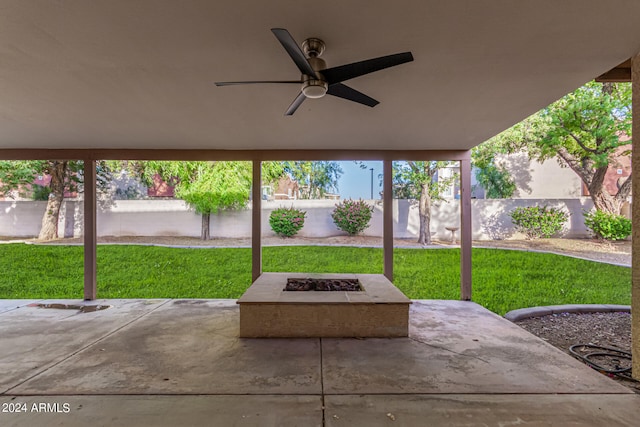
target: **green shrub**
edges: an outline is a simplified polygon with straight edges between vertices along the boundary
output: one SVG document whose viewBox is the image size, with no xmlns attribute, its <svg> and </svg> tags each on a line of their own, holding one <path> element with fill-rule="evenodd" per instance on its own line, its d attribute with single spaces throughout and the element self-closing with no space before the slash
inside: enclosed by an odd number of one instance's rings
<svg viewBox="0 0 640 427">
<path fill-rule="evenodd" d="M 624 239 L 630 235 L 632 231 L 632 221 L 624 216 L 596 210 L 594 211 L 584 213 L 585 221 L 585 225 L 599 238 L 609 240 L 620 240 Z"/>
<path fill-rule="evenodd" d="M 510 212 L 511 219 L 517 230 L 523 233 L 530 239 L 543 237 L 548 238 L 562 230 L 568 218 L 568 214 L 560 209 L 545 206 L 543 207 L 533 206 L 531 207 L 519 207 Z"/>
<path fill-rule="evenodd" d="M 373 208 L 361 200 L 356 201 L 349 199 L 335 205 L 336 206 L 332 214 L 332 218 L 337 227 L 351 235 L 355 235 L 361 232 L 368 227 L 372 216 Z"/>
<path fill-rule="evenodd" d="M 307 212 L 292 208 L 294 207 L 286 208 L 281 207 L 272 211 L 269 218 L 269 223 L 273 231 L 278 235 L 282 237 L 293 237 L 299 230 L 303 228 L 306 214 Z"/>
</svg>

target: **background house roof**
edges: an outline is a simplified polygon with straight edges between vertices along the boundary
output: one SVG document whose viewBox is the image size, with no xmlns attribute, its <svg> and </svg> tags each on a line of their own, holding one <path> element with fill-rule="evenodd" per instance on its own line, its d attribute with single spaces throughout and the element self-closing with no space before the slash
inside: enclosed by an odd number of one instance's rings
<svg viewBox="0 0 640 427">
<path fill-rule="evenodd" d="M 469 149 L 640 51 L 640 3 L 636 0 L 476 0 L 324 1 L 195 0 L 181 1 L 137 0 L 82 1 L 18 0 L 1 3 L 0 21 L 0 148 L 330 149 Z M 373 109 L 332 97 L 306 101 L 292 118 L 283 114 L 300 89 L 294 85 L 215 87 L 213 82 L 230 80 L 297 79 L 300 74 L 271 32 L 272 27 L 286 27 L 299 43 L 309 36 L 322 38 L 328 45 L 323 56 L 329 67 L 398 52 L 411 51 L 416 61 L 351 80 L 347 84 L 382 102 Z"/>
</svg>

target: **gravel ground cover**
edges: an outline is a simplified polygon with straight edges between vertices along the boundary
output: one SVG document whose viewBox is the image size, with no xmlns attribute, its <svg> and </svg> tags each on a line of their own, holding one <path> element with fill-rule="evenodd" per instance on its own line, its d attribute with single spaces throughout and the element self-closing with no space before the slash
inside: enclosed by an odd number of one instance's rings
<svg viewBox="0 0 640 427">
<path fill-rule="evenodd" d="M 610 313 L 563 313 L 526 319 L 516 322 L 516 324 L 570 355 L 569 347 L 578 344 L 587 344 L 615 348 L 631 353 L 631 314 L 623 312 L 612 312 Z M 618 357 L 604 357 L 602 358 L 592 358 L 593 361 L 610 370 L 630 367 L 630 360 Z M 630 388 L 636 393 L 640 393 L 640 383 L 624 379 L 617 376 L 612 376 L 613 379 Z M 575 349 L 579 354 L 587 354 L 597 350 L 587 347 L 580 347 Z"/>
</svg>

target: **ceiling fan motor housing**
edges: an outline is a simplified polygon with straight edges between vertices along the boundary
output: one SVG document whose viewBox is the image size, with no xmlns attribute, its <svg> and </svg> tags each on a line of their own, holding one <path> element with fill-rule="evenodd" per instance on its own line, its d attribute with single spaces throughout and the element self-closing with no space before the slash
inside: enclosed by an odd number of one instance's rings
<svg viewBox="0 0 640 427">
<path fill-rule="evenodd" d="M 324 96 L 328 89 L 328 84 L 324 79 L 321 73 L 322 70 L 326 69 L 326 64 L 324 60 L 315 56 L 308 58 L 309 63 L 320 79 L 316 79 L 311 76 L 303 74 L 302 77 L 303 82 L 302 89 L 303 94 L 308 98 L 320 98 Z"/>
</svg>

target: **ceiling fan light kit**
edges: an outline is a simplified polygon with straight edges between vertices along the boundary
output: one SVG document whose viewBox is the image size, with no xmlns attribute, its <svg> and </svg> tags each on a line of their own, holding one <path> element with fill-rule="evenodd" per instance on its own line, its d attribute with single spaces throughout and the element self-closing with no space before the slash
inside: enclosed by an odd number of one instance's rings
<svg viewBox="0 0 640 427">
<path fill-rule="evenodd" d="M 302 74 L 300 81 L 250 81 L 228 82 L 215 82 L 216 86 L 227 86 L 245 84 L 263 84 L 272 83 L 287 84 L 296 83 L 301 84 L 300 92 L 286 111 L 285 115 L 292 115 L 306 98 L 317 99 L 328 94 L 374 108 L 379 102 L 374 99 L 341 83 L 347 80 L 414 60 L 411 52 L 400 53 L 353 63 L 331 68 L 327 68 L 324 60 L 320 57 L 325 50 L 325 43 L 317 38 L 309 38 L 303 41 L 302 50 L 286 29 L 272 28 L 272 32 L 280 42 Z"/>
<path fill-rule="evenodd" d="M 311 98 L 315 99 L 323 97 L 327 92 L 329 87 L 327 83 L 320 79 L 313 79 L 308 76 L 303 76 L 304 81 L 302 87 L 302 92 L 307 98 Z"/>
</svg>

